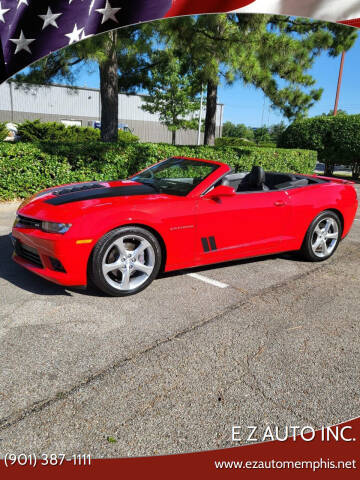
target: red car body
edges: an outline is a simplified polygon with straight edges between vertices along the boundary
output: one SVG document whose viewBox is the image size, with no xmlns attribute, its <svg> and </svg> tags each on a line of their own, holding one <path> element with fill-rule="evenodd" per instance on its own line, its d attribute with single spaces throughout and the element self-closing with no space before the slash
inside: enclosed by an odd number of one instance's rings
<svg viewBox="0 0 360 480">
<path fill-rule="evenodd" d="M 54 205 L 47 202 L 55 198 L 54 189 L 48 189 L 28 199 L 19 207 L 18 214 L 26 219 L 73 224 L 67 234 L 47 233 L 37 226 L 15 224 L 12 231 L 14 241 L 21 244 L 28 254 L 22 255 L 16 248 L 13 257 L 18 264 L 48 280 L 64 286 L 84 286 L 88 284 L 87 272 L 90 255 L 97 242 L 108 232 L 121 226 L 130 225 L 142 226 L 154 233 L 160 242 L 165 259 L 163 267 L 165 272 L 255 256 L 259 256 L 300 249 L 308 228 L 314 218 L 321 212 L 329 209 L 337 212 L 343 224 L 342 239 L 347 235 L 352 225 L 357 209 L 356 192 L 349 181 L 324 177 L 308 176 L 303 178 L 322 178 L 323 182 L 285 190 L 275 190 L 229 195 L 216 199 L 202 194 L 232 170 L 224 163 L 201 160 L 216 165 L 217 169 L 184 197 L 153 192 L 148 194 L 112 196 L 82 200 L 62 205 Z M 140 185 L 130 179 L 125 181 L 100 182 L 104 188 L 112 189 Z M 58 268 L 53 259 L 60 261 L 63 268 Z"/>
</svg>

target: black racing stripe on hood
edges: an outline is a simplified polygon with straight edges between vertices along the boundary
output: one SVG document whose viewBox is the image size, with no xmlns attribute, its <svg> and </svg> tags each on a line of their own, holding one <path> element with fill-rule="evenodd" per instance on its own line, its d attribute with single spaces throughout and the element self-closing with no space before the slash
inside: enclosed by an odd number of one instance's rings
<svg viewBox="0 0 360 480">
<path fill-rule="evenodd" d="M 50 188 L 40 192 L 33 197 L 36 198 L 52 193 L 57 196 L 72 193 L 79 191 L 83 191 L 98 188 L 104 188 L 103 184 L 96 182 L 85 182 L 87 183 L 73 184 L 66 186 L 59 186 Z"/>
<path fill-rule="evenodd" d="M 91 191 L 80 191 L 62 195 L 62 196 L 52 198 L 45 201 L 45 203 L 57 206 L 75 202 L 96 199 L 124 196 L 147 195 L 156 193 L 155 189 L 148 185 L 135 185 L 131 186 L 111 187 L 98 188 Z"/>
</svg>

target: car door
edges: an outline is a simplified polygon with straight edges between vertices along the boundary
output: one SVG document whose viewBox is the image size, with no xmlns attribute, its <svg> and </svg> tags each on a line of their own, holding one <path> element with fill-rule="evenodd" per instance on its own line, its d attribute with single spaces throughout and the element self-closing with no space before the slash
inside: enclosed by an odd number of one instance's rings
<svg viewBox="0 0 360 480">
<path fill-rule="evenodd" d="M 204 196 L 198 199 L 196 215 L 196 243 L 197 264 L 203 264 L 225 261 L 238 258 L 255 255 L 263 255 L 285 250 L 290 239 L 289 234 L 289 224 L 291 212 L 287 191 L 262 191 L 258 192 L 237 193 L 232 196 L 226 196 L 215 199 L 211 199 Z"/>
</svg>

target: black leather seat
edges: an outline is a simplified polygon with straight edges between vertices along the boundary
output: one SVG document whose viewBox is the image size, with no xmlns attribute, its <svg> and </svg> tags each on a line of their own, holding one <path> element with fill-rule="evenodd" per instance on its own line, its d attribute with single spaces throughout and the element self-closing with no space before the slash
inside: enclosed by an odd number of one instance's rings
<svg viewBox="0 0 360 480">
<path fill-rule="evenodd" d="M 295 175 L 289 173 L 267 172 L 265 174 L 265 184 L 271 189 L 277 189 L 279 184 L 283 184 L 294 181 L 296 179 Z"/>
<path fill-rule="evenodd" d="M 265 172 L 262 167 L 258 166 L 253 166 L 251 172 L 245 176 L 243 180 L 239 185 L 236 192 L 255 191 L 268 191 L 269 189 L 265 184 Z"/>
</svg>

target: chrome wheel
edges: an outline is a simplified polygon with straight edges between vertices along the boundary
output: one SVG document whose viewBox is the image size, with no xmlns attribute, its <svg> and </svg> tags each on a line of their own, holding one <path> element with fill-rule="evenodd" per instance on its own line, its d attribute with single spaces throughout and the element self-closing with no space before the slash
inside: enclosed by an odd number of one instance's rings
<svg viewBox="0 0 360 480">
<path fill-rule="evenodd" d="M 313 231 L 311 239 L 311 246 L 313 254 L 318 257 L 321 258 L 327 257 L 331 255 L 335 249 L 337 245 L 339 237 L 339 228 L 338 224 L 334 218 L 330 217 L 324 217 L 318 222 Z"/>
<path fill-rule="evenodd" d="M 147 281 L 151 275 L 154 269 L 156 260 L 154 248 L 148 240 L 141 236 L 132 234 L 121 236 L 115 239 L 110 245 L 103 256 L 102 265 L 102 272 L 105 280 L 109 285 L 117 290 L 124 291 L 131 291 L 137 289 Z"/>
</svg>

